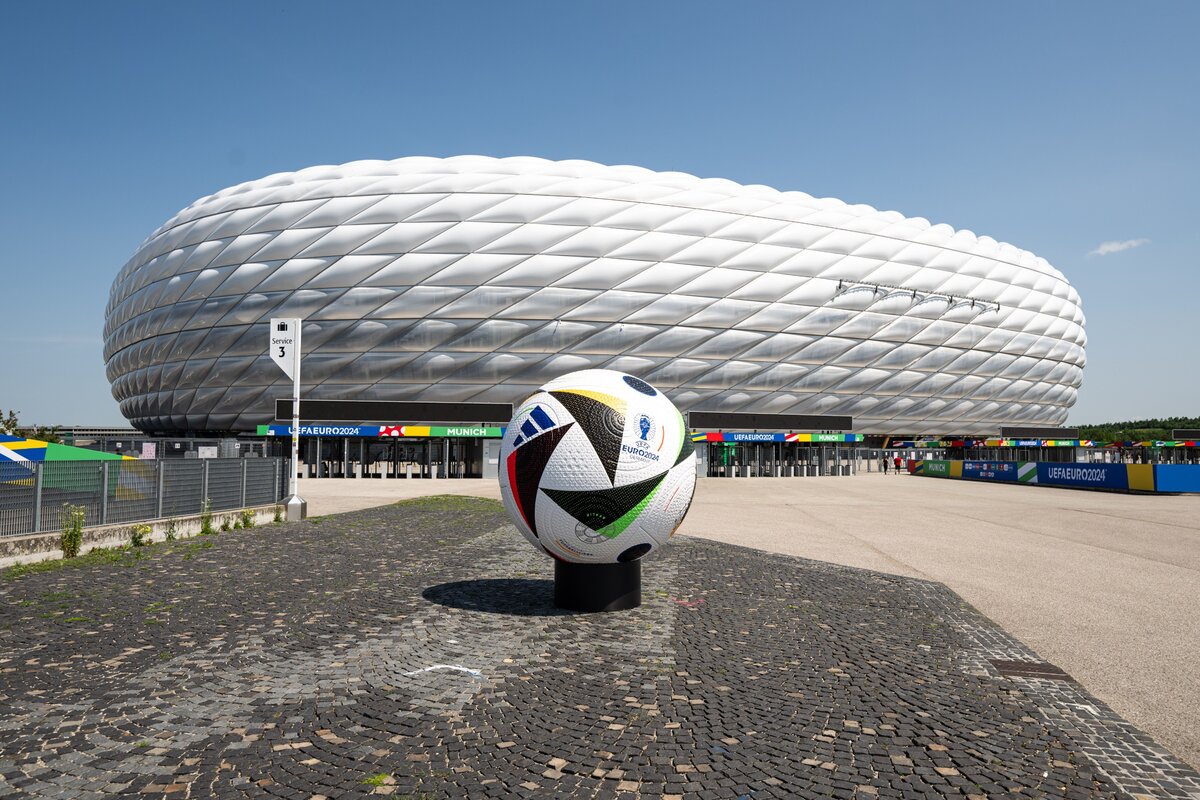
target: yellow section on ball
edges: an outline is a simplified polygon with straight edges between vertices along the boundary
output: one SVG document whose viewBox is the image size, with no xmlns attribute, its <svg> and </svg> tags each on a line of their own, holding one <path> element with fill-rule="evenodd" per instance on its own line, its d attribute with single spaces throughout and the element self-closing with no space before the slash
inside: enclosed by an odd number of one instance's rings
<svg viewBox="0 0 1200 800">
<path fill-rule="evenodd" d="M 560 391 L 580 395 L 587 397 L 603 404 L 617 411 L 624 415 L 626 411 L 626 403 L 619 398 L 605 393 L 587 389 L 557 389 Z"/>
</svg>

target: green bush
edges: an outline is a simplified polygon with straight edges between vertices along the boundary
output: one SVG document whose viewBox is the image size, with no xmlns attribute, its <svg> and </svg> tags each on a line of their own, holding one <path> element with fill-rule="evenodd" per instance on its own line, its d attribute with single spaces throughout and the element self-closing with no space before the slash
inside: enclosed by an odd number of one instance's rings
<svg viewBox="0 0 1200 800">
<path fill-rule="evenodd" d="M 151 525 L 142 523 L 131 526 L 130 531 L 130 544 L 134 547 L 142 547 L 150 544 L 150 537 L 152 530 Z"/>
<path fill-rule="evenodd" d="M 76 558 L 79 554 L 82 542 L 82 530 L 84 526 L 86 517 L 86 510 L 85 506 L 78 506 L 67 503 L 63 505 L 62 524 L 62 533 L 60 539 L 60 545 L 65 559 Z"/>
<path fill-rule="evenodd" d="M 240 512 L 240 522 L 242 527 L 247 529 L 255 527 L 255 512 L 250 509 L 242 509 Z"/>
<path fill-rule="evenodd" d="M 205 498 L 202 509 L 201 516 L 200 535 L 210 535 L 214 533 L 212 522 L 211 499 Z"/>
</svg>

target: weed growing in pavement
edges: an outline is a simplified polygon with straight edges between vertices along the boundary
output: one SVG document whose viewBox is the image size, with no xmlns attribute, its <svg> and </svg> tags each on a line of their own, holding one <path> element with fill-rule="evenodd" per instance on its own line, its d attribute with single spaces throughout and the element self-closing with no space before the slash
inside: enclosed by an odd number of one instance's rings
<svg viewBox="0 0 1200 800">
<path fill-rule="evenodd" d="M 213 542 L 210 540 L 200 540 L 188 544 L 184 552 L 184 560 L 190 560 L 194 554 L 200 550 L 213 548 Z"/>
<path fill-rule="evenodd" d="M 240 518 L 241 526 L 246 529 L 253 528 L 255 525 L 255 512 L 250 509 L 242 509 L 240 513 Z"/>
<path fill-rule="evenodd" d="M 140 524 L 134 524 L 130 529 L 130 545 L 133 547 L 142 547 L 150 544 L 150 537 L 152 529 L 150 525 L 142 523 Z"/>
<path fill-rule="evenodd" d="M 205 498 L 202 508 L 201 517 L 200 535 L 210 535 L 214 533 L 212 522 L 211 499 Z"/>
<path fill-rule="evenodd" d="M 220 526 L 220 530 L 223 532 L 227 532 L 231 530 L 230 521 L 228 517 L 223 517 Z"/>
<path fill-rule="evenodd" d="M 375 787 L 379 787 L 384 786 L 391 777 L 388 773 L 379 773 L 365 778 L 362 782 L 363 784 Z"/>
<path fill-rule="evenodd" d="M 86 517 L 86 507 L 64 503 L 62 518 L 62 533 L 60 539 L 60 546 L 62 550 L 64 559 L 72 559 L 78 557 L 82 542 L 82 530 L 84 526 Z"/>
<path fill-rule="evenodd" d="M 278 524 L 283 521 L 282 506 L 277 504 L 274 507 L 273 523 Z"/>
<path fill-rule="evenodd" d="M 13 565 L 3 572 L 4 579 L 15 579 L 25 575 L 56 571 L 68 567 L 74 568 L 105 564 L 124 566 L 133 566 L 142 556 L 142 551 L 135 551 L 127 547 L 106 547 L 92 549 L 86 554 L 70 560 L 51 560 Z"/>
<path fill-rule="evenodd" d="M 166 541 L 175 541 L 177 537 L 177 522 L 176 518 L 172 516 L 166 520 L 165 529 L 165 537 Z"/>
</svg>

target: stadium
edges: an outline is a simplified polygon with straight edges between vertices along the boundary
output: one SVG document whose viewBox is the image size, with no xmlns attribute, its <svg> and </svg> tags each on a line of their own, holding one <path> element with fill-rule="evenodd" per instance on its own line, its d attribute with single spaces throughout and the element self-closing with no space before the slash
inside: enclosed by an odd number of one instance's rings
<svg viewBox="0 0 1200 800">
<path fill-rule="evenodd" d="M 573 369 L 610 368 L 641 377 L 664 391 L 682 410 L 850 416 L 861 433 L 989 434 L 1006 425 L 1061 425 L 1075 400 L 1085 362 L 1084 318 L 1078 294 L 1063 275 L 1039 256 L 984 236 L 862 205 L 718 179 L 577 161 L 463 156 L 443 159 L 419 157 L 315 167 L 240 184 L 194 202 L 152 233 L 117 274 L 106 310 L 104 358 L 114 397 L 131 423 L 145 432 L 205 434 L 251 432 L 275 420 L 274 399 L 290 397 L 291 385 L 265 353 L 269 318 L 304 318 L 304 398 L 518 403 L 540 385 Z"/>
</svg>

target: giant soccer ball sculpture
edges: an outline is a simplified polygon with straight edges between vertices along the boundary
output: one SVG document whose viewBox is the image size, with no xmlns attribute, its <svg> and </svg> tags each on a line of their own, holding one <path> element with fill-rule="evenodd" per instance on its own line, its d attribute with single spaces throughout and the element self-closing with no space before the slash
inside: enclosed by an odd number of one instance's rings
<svg viewBox="0 0 1200 800">
<path fill-rule="evenodd" d="M 556 604 L 576 610 L 613 610 L 637 606 L 640 601 L 640 559 L 665 543 L 681 523 L 691 503 L 696 481 L 694 448 L 682 415 L 667 397 L 639 378 L 610 370 L 585 370 L 565 375 L 543 386 L 519 407 L 505 433 L 500 454 L 499 475 L 503 501 L 516 526 L 534 546 L 554 557 L 556 565 Z"/>
</svg>

